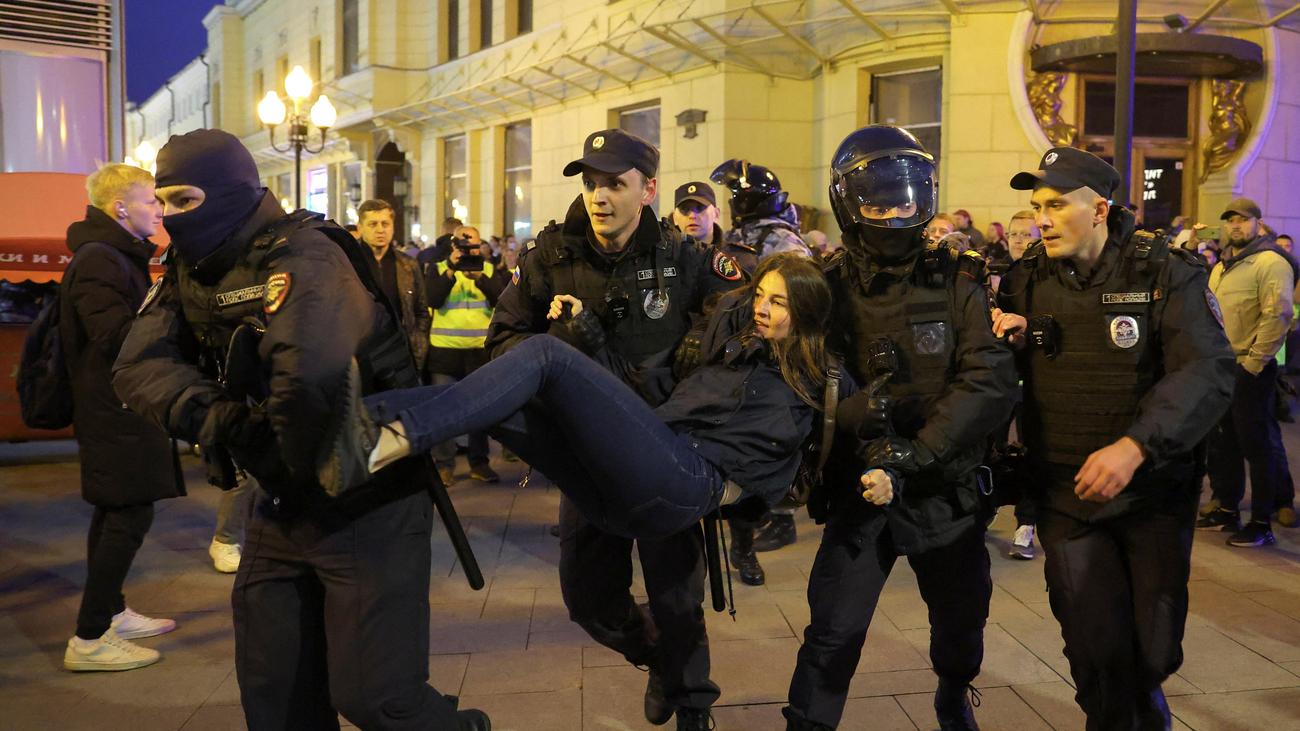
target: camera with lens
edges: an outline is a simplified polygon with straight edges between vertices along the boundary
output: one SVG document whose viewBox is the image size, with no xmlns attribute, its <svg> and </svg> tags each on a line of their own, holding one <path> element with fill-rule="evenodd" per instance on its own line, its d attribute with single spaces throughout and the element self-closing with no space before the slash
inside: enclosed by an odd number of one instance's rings
<svg viewBox="0 0 1300 731">
<path fill-rule="evenodd" d="M 483 272 L 484 258 L 481 253 L 482 249 L 482 243 L 474 243 L 467 237 L 454 237 L 451 242 L 453 247 L 461 252 L 458 259 L 449 259 L 448 264 L 450 269 L 458 271 L 473 272 Z"/>
</svg>

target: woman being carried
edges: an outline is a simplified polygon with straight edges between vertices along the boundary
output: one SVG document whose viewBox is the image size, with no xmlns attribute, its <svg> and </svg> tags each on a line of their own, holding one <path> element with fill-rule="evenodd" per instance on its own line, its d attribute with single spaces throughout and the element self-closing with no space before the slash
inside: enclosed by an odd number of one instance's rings
<svg viewBox="0 0 1300 731">
<path fill-rule="evenodd" d="M 554 337 L 535 335 L 452 386 L 390 391 L 367 397 L 343 415 L 345 428 L 321 470 L 321 484 L 332 494 L 364 481 L 373 470 L 467 431 L 492 428 L 528 407 L 548 419 L 545 449 L 524 438 L 504 445 L 553 479 L 588 519 L 611 532 L 635 538 L 665 537 L 684 529 L 718 507 L 751 496 L 773 505 L 786 494 L 800 462 L 800 447 L 810 433 L 826 379 L 824 338 L 831 307 L 831 293 L 817 265 L 800 255 L 776 255 L 760 264 L 751 286 L 724 296 L 710 319 L 700 348 L 704 365 L 681 381 L 665 404 L 652 409 L 632 388 L 587 356 Z M 552 302 L 549 318 L 563 318 L 566 303 L 579 315 L 583 303 L 563 294 Z"/>
</svg>

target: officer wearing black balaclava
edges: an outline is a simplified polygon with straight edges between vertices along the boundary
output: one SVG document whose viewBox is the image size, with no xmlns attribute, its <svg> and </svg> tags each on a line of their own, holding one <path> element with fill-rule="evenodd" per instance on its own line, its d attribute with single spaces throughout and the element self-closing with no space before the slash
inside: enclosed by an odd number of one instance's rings
<svg viewBox="0 0 1300 731">
<path fill-rule="evenodd" d="M 926 251 L 923 231 L 938 206 L 934 159 L 911 133 L 893 126 L 873 125 L 855 131 L 843 141 L 832 159 L 830 196 L 847 250 L 829 259 L 825 270 L 835 298 L 828 347 L 844 354 L 846 369 L 863 388 L 843 399 L 837 411 L 837 434 L 819 493 L 809 503 L 810 514 L 827 525 L 811 573 L 808 592 L 811 613 L 784 711 L 790 730 L 811 731 L 837 727 L 879 595 L 898 556 L 908 557 L 931 623 L 930 657 L 939 681 L 934 706 L 941 729 L 976 729 L 967 691 L 982 665 L 983 634 L 992 588 L 979 503 L 978 475 L 987 436 L 1008 418 L 1016 381 L 1011 349 L 992 336 L 987 299 L 981 287 L 963 271 L 963 259 L 946 248 Z"/>
<path fill-rule="evenodd" d="M 428 648 L 414 640 L 427 636 L 432 504 L 427 488 L 433 478 L 427 461 L 405 459 L 356 489 L 331 497 L 320 487 L 328 462 L 352 388 L 366 393 L 420 384 L 408 346 L 373 282 L 364 278 L 366 254 L 348 232 L 306 210 L 287 215 L 260 183 L 254 161 L 238 139 L 223 131 L 203 129 L 171 138 L 158 155 L 158 195 L 164 204 L 164 222 L 172 241 L 165 272 L 149 292 L 114 366 L 114 389 L 131 408 L 179 438 L 205 446 L 205 453 L 230 454 L 235 465 L 258 479 L 258 495 L 232 597 L 236 635 L 236 670 L 249 729 L 338 728 L 338 714 L 364 729 L 488 729 L 487 717 L 478 711 L 461 711 L 426 683 Z"/>
</svg>

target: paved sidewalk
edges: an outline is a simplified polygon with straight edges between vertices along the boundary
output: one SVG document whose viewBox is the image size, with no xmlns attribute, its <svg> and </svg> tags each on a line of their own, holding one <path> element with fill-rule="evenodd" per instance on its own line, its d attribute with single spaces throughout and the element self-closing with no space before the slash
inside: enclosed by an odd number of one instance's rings
<svg viewBox="0 0 1300 731">
<path fill-rule="evenodd" d="M 191 497 L 163 502 L 126 587 L 133 609 L 178 620 L 176 632 L 142 642 L 165 653 L 162 663 L 126 673 L 72 674 L 61 669 L 62 650 L 72 631 L 84 573 L 84 535 L 91 509 L 79 498 L 75 448 L 67 443 L 0 445 L 0 729 L 244 729 L 234 672 L 229 592 L 233 577 L 214 572 L 207 557 L 218 493 L 202 483 L 197 460 L 186 460 Z M 558 493 L 544 485 L 516 488 L 521 466 L 495 461 L 504 481 L 493 487 L 463 480 L 451 489 L 489 584 L 480 593 L 468 589 L 439 525 L 435 525 L 430 668 L 435 686 L 489 712 L 498 731 L 596 731 L 652 728 L 640 716 L 646 675 L 592 642 L 567 617 L 557 584 L 558 542 L 546 532 L 557 516 Z M 1192 604 L 1182 670 L 1165 685 L 1180 729 L 1294 729 L 1300 716 L 1300 529 L 1279 529 L 1279 546 L 1252 550 L 1228 548 L 1219 533 L 1198 533 L 1193 559 Z M 984 730 L 1082 729 L 1056 624 L 1048 609 L 1040 559 L 1025 563 L 1004 558 L 1013 524 L 1009 509 L 995 522 L 988 541 L 995 584 L 977 716 Z M 769 582 L 758 589 L 735 583 L 738 616 L 708 612 L 714 675 L 724 692 L 715 713 L 719 730 L 782 729 L 780 710 L 808 614 L 804 587 L 821 530 L 802 519 L 798 544 L 761 557 Z M 899 562 L 885 592 L 854 682 L 842 729 L 933 729 L 926 612 L 906 562 Z M 1288 427 L 1291 454 L 1300 454 L 1299 431 Z"/>
</svg>

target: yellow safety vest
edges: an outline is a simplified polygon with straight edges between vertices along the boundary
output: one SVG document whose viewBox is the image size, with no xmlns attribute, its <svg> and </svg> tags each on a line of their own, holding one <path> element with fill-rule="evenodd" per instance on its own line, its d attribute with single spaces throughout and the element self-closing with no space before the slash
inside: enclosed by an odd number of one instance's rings
<svg viewBox="0 0 1300 731">
<path fill-rule="evenodd" d="M 484 294 L 475 284 L 473 279 L 460 272 L 456 272 L 454 285 L 444 305 L 433 312 L 430 340 L 431 347 L 454 349 L 472 349 L 484 347 L 493 311 Z M 484 262 L 483 276 L 490 278 L 495 270 L 490 262 Z M 437 273 L 443 277 L 449 268 L 447 262 L 438 262 Z"/>
</svg>

